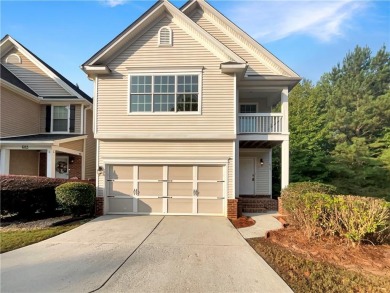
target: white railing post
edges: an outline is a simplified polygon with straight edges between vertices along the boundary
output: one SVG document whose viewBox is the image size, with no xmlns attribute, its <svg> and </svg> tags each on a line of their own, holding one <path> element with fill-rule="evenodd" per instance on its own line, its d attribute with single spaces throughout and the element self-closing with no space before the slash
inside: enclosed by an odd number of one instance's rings
<svg viewBox="0 0 390 293">
<path fill-rule="evenodd" d="M 284 119 L 283 114 L 279 113 L 244 113 L 246 114 L 240 113 L 238 118 L 239 123 L 238 127 L 239 133 L 283 133 L 283 123 Z"/>
</svg>

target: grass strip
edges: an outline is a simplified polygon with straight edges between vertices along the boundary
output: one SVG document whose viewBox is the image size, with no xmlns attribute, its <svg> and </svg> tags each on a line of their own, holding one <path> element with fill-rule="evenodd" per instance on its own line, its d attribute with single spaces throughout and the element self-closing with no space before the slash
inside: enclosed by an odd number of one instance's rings
<svg viewBox="0 0 390 293">
<path fill-rule="evenodd" d="M 363 292 L 367 293 L 376 292 L 390 292 L 390 278 L 383 277 L 369 274 L 363 274 L 330 264 L 309 259 L 302 255 L 291 251 L 274 243 L 272 243 L 264 238 L 252 238 L 247 241 L 254 249 L 279 275 L 292 289 L 295 293 L 320 292 Z"/>
<path fill-rule="evenodd" d="M 16 231 L 10 231 L 0 232 L 1 245 L 0 246 L 0 253 L 3 253 L 19 248 L 35 243 L 39 242 L 63 233 L 73 229 L 81 225 L 82 223 L 69 225 L 54 227 L 39 229 L 24 230 Z"/>
</svg>

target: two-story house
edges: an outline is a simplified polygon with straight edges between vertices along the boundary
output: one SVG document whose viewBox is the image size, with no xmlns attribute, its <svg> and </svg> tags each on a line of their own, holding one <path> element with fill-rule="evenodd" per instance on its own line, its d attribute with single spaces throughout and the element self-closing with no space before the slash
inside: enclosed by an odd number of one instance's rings
<svg viewBox="0 0 390 293">
<path fill-rule="evenodd" d="M 272 148 L 282 144 L 282 187 L 289 183 L 288 93 L 300 80 L 299 76 L 204 0 L 188 1 L 180 10 L 168 1 L 158 1 L 138 19 L 81 66 L 95 84 L 94 119 L 94 131 L 97 142 L 97 163 L 99 174 L 97 181 L 99 206 L 104 206 L 104 213 L 123 213 L 189 215 L 234 215 L 237 211 L 237 199 L 241 196 L 271 196 Z M 279 104 L 281 111 L 276 113 L 271 111 Z"/>
<path fill-rule="evenodd" d="M 0 130 L 0 174 L 26 175 L 65 178 L 94 179 L 96 175 L 96 162 L 95 142 L 92 131 L 93 123 L 93 112 L 92 99 L 81 90 L 25 47 L 7 34 L 0 42 L 0 57 L 1 63 L 0 86 L 0 113 L 1 117 Z"/>
</svg>

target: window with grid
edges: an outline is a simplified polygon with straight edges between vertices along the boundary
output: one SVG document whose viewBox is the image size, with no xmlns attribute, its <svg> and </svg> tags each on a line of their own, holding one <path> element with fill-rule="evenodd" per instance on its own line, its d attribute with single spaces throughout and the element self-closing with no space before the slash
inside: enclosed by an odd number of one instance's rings
<svg viewBox="0 0 390 293">
<path fill-rule="evenodd" d="M 53 106 L 53 131 L 56 132 L 68 132 L 68 124 L 69 114 L 69 110 L 67 106 Z"/>
<path fill-rule="evenodd" d="M 257 105 L 255 104 L 241 104 L 240 107 L 240 113 L 256 113 L 257 111 Z"/>
<path fill-rule="evenodd" d="M 199 75 L 156 75 L 150 76 L 142 75 L 130 75 L 130 112 L 197 112 L 199 108 L 199 103 L 198 99 L 199 91 Z"/>
</svg>

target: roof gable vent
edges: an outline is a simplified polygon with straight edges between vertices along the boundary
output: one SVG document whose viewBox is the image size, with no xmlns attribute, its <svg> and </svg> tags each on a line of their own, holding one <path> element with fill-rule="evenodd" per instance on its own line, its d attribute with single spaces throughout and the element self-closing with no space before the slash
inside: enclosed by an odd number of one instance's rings
<svg viewBox="0 0 390 293">
<path fill-rule="evenodd" d="M 6 63 L 11 64 L 18 64 L 22 63 L 22 61 L 19 55 L 18 55 L 14 53 L 10 54 L 6 59 Z"/>
<path fill-rule="evenodd" d="M 159 33 L 159 46 L 172 46 L 172 31 L 170 27 L 166 26 L 160 28 Z"/>
</svg>

